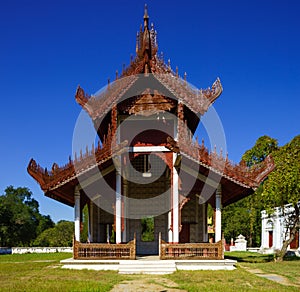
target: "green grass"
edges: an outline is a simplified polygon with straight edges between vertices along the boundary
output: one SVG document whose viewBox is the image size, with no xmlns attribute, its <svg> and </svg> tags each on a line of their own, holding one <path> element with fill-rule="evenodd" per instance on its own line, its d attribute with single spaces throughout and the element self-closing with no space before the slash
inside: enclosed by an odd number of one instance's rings
<svg viewBox="0 0 300 292">
<path fill-rule="evenodd" d="M 157 276 L 133 275 L 120 275 L 116 272 L 110 271 L 73 270 L 61 269 L 60 259 L 71 258 L 71 254 L 59 253 L 52 254 L 35 254 L 13 255 L 4 255 L 0 256 L 0 291 L 110 291 L 114 285 L 123 281 L 127 280 L 144 278 L 148 281 L 155 281 L 155 277 L 163 277 L 171 279 L 179 285 L 179 288 L 188 291 L 281 291 L 299 291 L 299 287 L 284 286 L 263 278 L 257 276 L 248 272 L 248 268 L 255 269 L 259 269 L 267 273 L 274 273 L 287 277 L 293 284 L 299 284 L 300 260 L 277 263 L 268 261 L 268 257 L 253 253 L 234 253 L 226 254 L 226 257 L 233 257 L 239 261 L 238 268 L 233 271 L 178 271 L 171 275 Z"/>
<path fill-rule="evenodd" d="M 226 258 L 234 259 L 238 261 L 240 267 L 251 269 L 256 269 L 260 270 L 264 273 L 269 274 L 277 274 L 287 278 L 290 282 L 300 287 L 300 273 L 299 275 L 300 267 L 300 257 L 286 257 L 283 262 L 274 262 L 274 258 L 273 255 L 262 255 L 258 253 L 246 252 L 229 252 L 224 254 Z"/>
<path fill-rule="evenodd" d="M 180 271 L 168 276 L 169 278 L 178 283 L 180 288 L 192 292 L 205 291 L 209 291 L 213 292 L 218 291 L 271 291 L 277 292 L 280 291 L 299 291 L 299 288 L 281 285 L 263 278 L 254 275 L 239 267 L 239 268 L 233 271 Z"/>
<path fill-rule="evenodd" d="M 269 262 L 274 260 L 274 256 L 272 255 L 264 255 L 254 252 L 248 252 L 236 251 L 234 252 L 225 252 L 225 258 L 230 259 L 237 260 L 238 262 L 257 263 L 262 263 Z"/>
<path fill-rule="evenodd" d="M 6 255 L 0 256 L 0 291 L 110 291 L 113 286 L 123 280 L 124 280 L 124 277 L 116 272 L 80 270 L 72 270 L 62 269 L 59 260 L 72 257 L 72 254 L 57 253 L 52 254 L 35 254 L 13 255 Z"/>
</svg>

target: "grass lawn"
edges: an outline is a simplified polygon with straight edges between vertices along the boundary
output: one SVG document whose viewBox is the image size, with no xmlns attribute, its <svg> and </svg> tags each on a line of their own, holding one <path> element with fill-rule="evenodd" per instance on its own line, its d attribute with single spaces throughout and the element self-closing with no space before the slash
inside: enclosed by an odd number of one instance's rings
<svg viewBox="0 0 300 292">
<path fill-rule="evenodd" d="M 257 269 L 269 274 L 277 274 L 285 277 L 292 283 L 299 286 L 300 290 L 300 258 L 296 257 L 290 257 L 286 258 L 284 262 L 273 262 L 273 255 L 261 255 L 256 253 L 242 252 L 226 253 L 226 257 L 238 260 L 240 267 L 251 269 Z"/>
<path fill-rule="evenodd" d="M 0 255 L 0 291 L 110 291 L 113 286 L 126 278 L 114 272 L 78 270 L 68 270 L 60 268 L 60 260 L 72 257 L 72 254 L 60 253 L 55 253 L 51 254 L 35 254 L 13 255 Z"/>
<path fill-rule="evenodd" d="M 248 272 L 244 267 L 254 269 L 258 268 L 269 273 L 270 272 L 285 276 L 293 283 L 299 283 L 300 261 L 292 261 L 280 263 L 267 262 L 265 256 L 254 254 L 244 253 L 241 255 L 231 253 L 231 256 L 242 260 L 237 269 L 233 271 L 178 271 L 173 274 L 160 276 L 136 275 L 119 275 L 117 272 L 109 271 L 70 270 L 62 269 L 59 260 L 71 257 L 71 254 L 59 253 L 52 254 L 35 254 L 13 255 L 0 255 L 0 291 L 109 291 L 116 284 L 126 280 L 143 279 L 148 282 L 159 277 L 167 278 L 177 283 L 180 289 L 188 291 L 295 291 L 299 291 L 299 287 L 284 286 L 263 278 L 257 276 Z"/>
</svg>

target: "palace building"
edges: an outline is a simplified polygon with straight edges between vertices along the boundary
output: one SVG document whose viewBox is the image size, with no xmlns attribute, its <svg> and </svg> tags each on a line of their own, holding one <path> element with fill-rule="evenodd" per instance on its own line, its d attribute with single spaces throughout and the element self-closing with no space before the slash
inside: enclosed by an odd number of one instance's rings
<svg viewBox="0 0 300 292">
<path fill-rule="evenodd" d="M 74 208 L 75 231 L 74 242 L 74 259 L 111 259 L 115 258 L 134 259 L 136 255 L 157 254 L 162 259 L 182 258 L 195 259 L 222 259 L 224 247 L 221 226 L 221 208 L 252 194 L 259 185 L 274 168 L 273 160 L 269 156 L 260 164 L 250 169 L 244 163 L 234 164 L 229 161 L 227 156 L 214 150 L 209 152 L 203 143 L 198 143 L 195 134 L 201 118 L 222 93 L 222 85 L 218 78 L 209 88 L 200 90 L 187 83 L 185 74 L 181 79 L 177 69 L 173 71 L 169 62 L 165 63 L 163 59 L 158 53 L 157 34 L 153 26 L 149 24 L 149 16 L 145 6 L 144 22 L 137 35 L 136 46 L 136 55 L 113 82 L 109 82 L 105 88 L 93 95 L 86 94 L 81 87 L 77 88 L 75 99 L 88 114 L 97 133 L 96 142 L 78 153 L 62 167 L 54 163 L 51 170 L 40 166 L 32 158 L 28 166 L 28 172 L 39 184 L 46 196 Z M 80 238 L 83 215 L 83 210 L 86 206 L 88 213 L 89 234 L 87 239 L 81 242 Z M 214 242 L 209 241 L 207 216 L 208 204 L 214 211 Z"/>
</svg>

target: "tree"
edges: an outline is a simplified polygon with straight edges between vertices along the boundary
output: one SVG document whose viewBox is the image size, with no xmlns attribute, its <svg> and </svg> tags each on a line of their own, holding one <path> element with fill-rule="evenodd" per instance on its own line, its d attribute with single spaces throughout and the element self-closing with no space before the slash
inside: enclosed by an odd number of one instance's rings
<svg viewBox="0 0 300 292">
<path fill-rule="evenodd" d="M 281 207 L 285 220 L 286 232 L 282 247 L 277 256 L 277 260 L 282 261 L 285 254 L 290 243 L 294 240 L 296 233 L 299 229 L 299 220 L 300 182 L 300 135 L 298 135 L 290 142 L 272 153 L 276 167 L 274 171 L 268 176 L 268 180 L 265 182 L 262 195 L 267 211 L 271 215 L 275 207 Z M 291 204 L 292 208 L 290 208 L 288 213 L 285 207 L 287 204 Z"/>
<path fill-rule="evenodd" d="M 261 236 L 261 211 L 265 208 L 263 203 L 262 196 L 263 188 L 261 185 L 255 192 L 254 194 L 250 196 L 245 199 L 247 207 L 249 211 L 249 230 L 250 228 L 249 241 L 251 247 L 254 239 Z M 247 166 L 251 167 L 262 162 L 267 156 L 271 154 L 278 149 L 278 142 L 277 140 L 266 135 L 258 138 L 254 146 L 250 149 L 246 151 L 242 157 L 242 160 L 245 161 Z"/>
<path fill-rule="evenodd" d="M 248 240 L 249 247 L 260 246 L 261 228 L 261 211 L 265 208 L 263 204 L 262 197 L 263 188 L 261 185 L 252 195 L 245 198 L 224 208 L 222 214 L 224 224 L 223 225 L 224 235 L 227 242 L 230 238 L 234 238 L 240 234 L 243 234 Z M 261 163 L 267 156 L 278 149 L 278 144 L 277 140 L 266 135 L 257 139 L 255 145 L 250 149 L 246 151 L 242 157 L 248 167 L 252 167 L 253 165 Z"/>
<path fill-rule="evenodd" d="M 32 198 L 32 193 L 28 188 L 22 187 L 15 188 L 10 186 L 5 189 L 4 194 L 0 198 L 0 245 L 9 247 L 14 246 L 20 246 L 29 245 L 36 237 L 42 231 L 53 223 L 50 217 L 42 216 L 39 212 L 39 205 L 37 201 Z"/>
<path fill-rule="evenodd" d="M 44 231 L 37 237 L 33 243 L 34 246 L 44 246 L 59 247 L 72 246 L 74 231 L 74 223 L 70 221 L 66 221 L 62 220 L 57 223 L 53 228 L 50 228 Z"/>
<path fill-rule="evenodd" d="M 257 139 L 257 140 L 254 146 L 250 149 L 245 152 L 242 157 L 242 160 L 245 161 L 247 166 L 250 167 L 256 164 L 260 163 L 270 154 L 274 151 L 278 149 L 278 142 L 277 140 L 266 135 Z"/>
<path fill-rule="evenodd" d="M 232 240 L 230 239 L 235 239 L 239 234 L 243 234 L 246 238 L 249 238 L 249 214 L 247 209 L 245 205 L 245 201 L 244 199 L 229 205 L 224 208 L 222 212 L 222 228 L 226 242 L 230 242 Z"/>
</svg>

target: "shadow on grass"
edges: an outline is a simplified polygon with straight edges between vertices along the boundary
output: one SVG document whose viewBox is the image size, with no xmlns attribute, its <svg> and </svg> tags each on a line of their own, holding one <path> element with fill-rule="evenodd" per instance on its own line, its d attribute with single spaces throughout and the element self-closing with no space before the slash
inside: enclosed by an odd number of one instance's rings
<svg viewBox="0 0 300 292">
<path fill-rule="evenodd" d="M 263 263 L 270 262 L 274 261 L 274 255 L 272 254 L 266 255 L 257 253 L 249 252 L 225 252 L 225 258 L 235 260 L 239 262 L 254 263 Z M 294 255 L 289 255 L 289 254 L 284 257 L 284 261 L 300 261 L 300 257 L 298 257 Z"/>
<path fill-rule="evenodd" d="M 294 256 L 290 256 L 288 255 L 284 257 L 284 261 L 300 261 L 300 257 Z"/>
<path fill-rule="evenodd" d="M 250 252 L 226 252 L 225 254 L 225 258 L 235 260 L 239 262 L 258 263 L 262 263 L 274 261 L 274 257 L 271 253 L 271 255 L 266 255 Z"/>
</svg>

